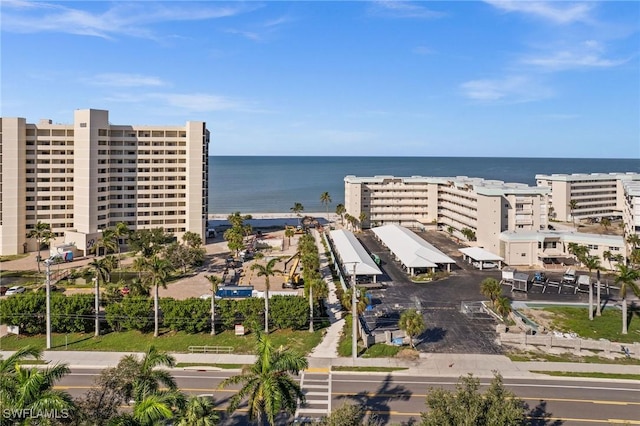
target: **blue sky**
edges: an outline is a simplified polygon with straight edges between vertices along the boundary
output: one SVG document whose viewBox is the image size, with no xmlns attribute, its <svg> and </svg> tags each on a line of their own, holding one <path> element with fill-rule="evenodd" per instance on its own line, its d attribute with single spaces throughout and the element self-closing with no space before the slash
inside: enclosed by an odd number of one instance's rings
<svg viewBox="0 0 640 426">
<path fill-rule="evenodd" d="M 487 156 L 640 158 L 640 2 L 633 1 L 610 2 L 459 1 L 257 2 L 180 1 L 48 2 L 1 0 L 2 72 L 1 115 L 25 117 L 30 123 L 46 117 L 62 123 L 72 122 L 73 110 L 80 108 L 108 109 L 113 124 L 183 124 L 187 120 L 205 120 L 212 136 L 211 153 L 218 155 L 276 155 Z"/>
</svg>

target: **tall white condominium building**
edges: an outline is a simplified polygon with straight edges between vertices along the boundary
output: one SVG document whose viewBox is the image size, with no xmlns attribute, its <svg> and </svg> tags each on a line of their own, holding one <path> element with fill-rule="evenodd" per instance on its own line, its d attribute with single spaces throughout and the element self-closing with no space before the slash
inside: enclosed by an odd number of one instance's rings
<svg viewBox="0 0 640 426">
<path fill-rule="evenodd" d="M 624 199 L 623 220 L 625 228 L 625 235 L 637 234 L 640 235 L 640 181 L 636 180 L 637 181 L 626 181 L 623 183 Z"/>
<path fill-rule="evenodd" d="M 42 120 L 37 124 L 30 124 L 23 118 L 1 118 L 0 153 L 0 256 L 36 250 L 36 242 L 26 237 L 38 221 L 50 224 L 57 238 L 53 244 L 74 243 L 78 251 L 85 253 L 100 236 L 100 231 L 123 221 L 131 230 L 161 227 L 179 237 L 188 230 L 204 237 L 207 217 L 208 193 L 208 155 L 209 133 L 203 121 L 188 121 L 185 126 L 143 126 L 110 124 L 108 110 L 83 109 L 75 111 L 73 124 L 54 124 L 49 120 Z"/>
<path fill-rule="evenodd" d="M 452 233 L 459 238 L 468 239 L 471 230 L 477 241 L 477 245 L 498 254 L 500 247 L 499 236 L 502 231 L 535 231 L 547 228 L 547 219 L 544 201 L 549 189 L 542 187 L 531 187 L 525 184 L 513 183 L 460 176 L 456 177 L 400 177 L 386 176 L 366 177 L 346 176 L 345 180 L 345 207 L 348 214 L 358 219 L 363 212 L 366 217 L 363 227 L 396 224 L 401 226 L 423 228 L 429 225 L 436 225 L 441 229 Z"/>
<path fill-rule="evenodd" d="M 550 188 L 551 192 L 548 197 L 547 203 L 551 211 L 550 216 L 561 221 L 568 221 L 610 216 L 621 217 L 625 202 L 623 183 L 631 181 L 640 181 L 640 173 L 594 173 L 592 174 L 569 174 L 535 175 L 537 186 Z"/>
</svg>

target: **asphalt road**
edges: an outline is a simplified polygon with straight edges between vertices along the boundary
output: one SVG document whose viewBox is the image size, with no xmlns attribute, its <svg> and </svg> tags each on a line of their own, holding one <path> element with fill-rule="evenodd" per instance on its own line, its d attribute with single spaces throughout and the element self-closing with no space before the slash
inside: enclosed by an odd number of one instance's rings
<svg viewBox="0 0 640 426">
<path fill-rule="evenodd" d="M 640 383 L 636 381 L 613 381 L 582 379 L 559 379 L 527 380 L 505 379 L 505 385 L 528 404 L 533 425 L 572 425 L 624 423 L 632 425 L 640 425 Z M 426 410 L 425 401 L 428 390 L 435 387 L 454 389 L 457 380 L 453 378 L 435 377 L 412 377 L 395 375 L 331 373 L 331 405 L 335 408 L 347 402 L 364 404 L 382 420 L 383 424 L 400 423 L 410 424 L 410 419 L 419 420 L 421 412 Z M 173 374 L 182 390 L 190 394 L 211 394 L 222 408 L 226 405 L 234 390 L 221 390 L 217 388 L 220 381 L 237 372 L 176 370 Z M 74 396 L 80 396 L 88 390 L 99 370 L 75 370 L 62 380 L 58 388 L 66 390 Z M 242 421 L 245 411 L 241 409 L 238 414 L 225 420 L 223 424 L 237 424 Z M 480 385 L 487 385 L 490 380 L 482 379 Z M 320 373 L 312 373 L 317 377 Z"/>
</svg>

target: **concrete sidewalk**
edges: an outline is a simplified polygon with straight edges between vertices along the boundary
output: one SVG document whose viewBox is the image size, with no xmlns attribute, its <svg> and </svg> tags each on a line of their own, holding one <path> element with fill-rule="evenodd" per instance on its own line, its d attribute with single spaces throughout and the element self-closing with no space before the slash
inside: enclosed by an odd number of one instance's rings
<svg viewBox="0 0 640 426">
<path fill-rule="evenodd" d="M 500 373 L 504 378 L 523 378 L 542 377 L 535 371 L 596 372 L 614 374 L 633 374 L 640 375 L 640 365 L 545 362 L 515 362 L 502 355 L 466 354 L 422 354 L 418 360 L 404 360 L 396 358 L 339 358 L 308 357 L 309 369 L 330 371 L 331 367 L 342 366 L 404 368 L 390 374 L 417 376 L 458 377 L 469 374 L 479 377 L 492 377 L 495 371 Z M 50 364 L 65 363 L 74 369 L 98 369 L 116 366 L 120 359 L 130 353 L 117 352 L 47 351 L 42 357 Z M 214 368 L 206 364 L 251 364 L 256 360 L 254 355 L 223 354 L 196 354 L 174 353 L 177 363 L 203 364 L 202 369 Z M 14 352 L 2 351 L 0 355 L 4 359 Z M 143 356 L 139 353 L 134 355 Z"/>
</svg>

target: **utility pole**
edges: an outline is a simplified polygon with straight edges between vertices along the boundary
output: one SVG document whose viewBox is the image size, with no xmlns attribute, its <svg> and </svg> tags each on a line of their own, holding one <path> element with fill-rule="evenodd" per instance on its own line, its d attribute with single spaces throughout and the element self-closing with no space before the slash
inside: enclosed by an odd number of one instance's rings
<svg viewBox="0 0 640 426">
<path fill-rule="evenodd" d="M 356 284 L 356 270 L 357 262 L 353 262 L 352 285 L 352 359 L 355 361 L 357 358 L 357 328 L 358 322 L 357 307 Z"/>
<path fill-rule="evenodd" d="M 46 348 L 50 350 L 52 346 L 51 317 L 51 265 L 57 258 L 53 256 L 44 261 L 45 267 L 45 273 L 46 281 L 45 279 L 46 299 Z"/>
<path fill-rule="evenodd" d="M 313 289 L 313 281 L 309 281 L 309 295 L 310 315 L 310 321 L 309 332 L 314 332 L 314 327 L 313 320 L 314 316 Z"/>
</svg>

